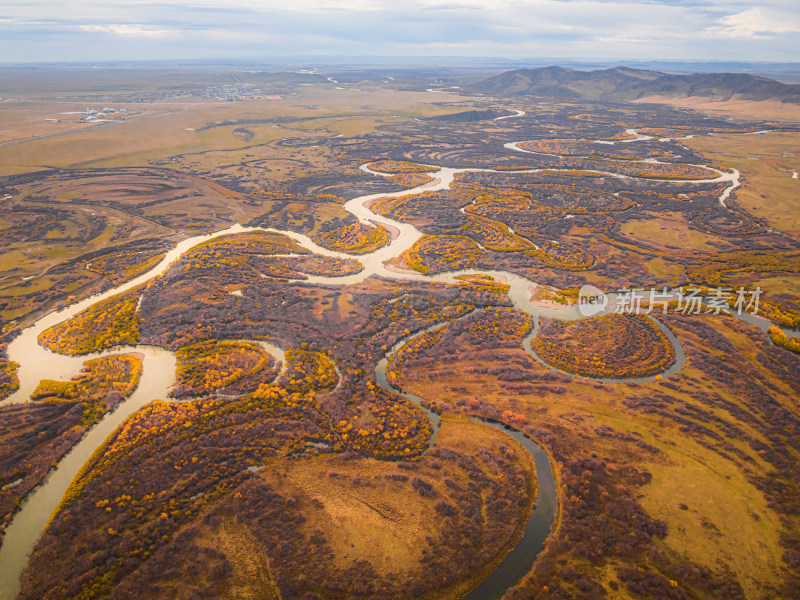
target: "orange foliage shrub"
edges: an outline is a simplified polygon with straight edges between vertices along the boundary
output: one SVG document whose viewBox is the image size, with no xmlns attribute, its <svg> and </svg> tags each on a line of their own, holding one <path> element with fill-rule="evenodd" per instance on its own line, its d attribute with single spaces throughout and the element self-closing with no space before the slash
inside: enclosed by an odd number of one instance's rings
<svg viewBox="0 0 800 600">
<path fill-rule="evenodd" d="M 305 254 L 310 253 L 294 240 L 279 233 L 255 231 L 218 237 L 208 241 L 196 247 L 187 253 L 188 257 L 211 259 L 217 257 L 233 254 L 253 254 L 257 255 L 286 253 Z"/>
<path fill-rule="evenodd" d="M 435 170 L 435 168 L 429 167 L 411 162 L 387 159 L 373 162 L 368 165 L 369 169 L 376 172 L 396 174 L 407 173 L 422 173 Z"/>
<path fill-rule="evenodd" d="M 358 255 L 372 252 L 389 243 L 390 239 L 389 232 L 383 227 L 379 226 L 371 228 L 363 225 L 358 220 L 353 223 L 327 232 L 320 232 L 313 236 L 316 243 L 326 248 Z"/>
<path fill-rule="evenodd" d="M 362 400 L 360 413 L 339 421 L 334 427 L 337 434 L 348 448 L 376 458 L 394 459 L 416 457 L 427 449 L 432 430 L 431 422 L 418 406 L 403 396 L 392 394 L 372 383 L 367 382 L 367 396 Z"/>
<path fill-rule="evenodd" d="M 530 329 L 533 324 L 532 318 L 528 314 L 512 308 L 511 307 L 489 309 L 477 314 L 476 318 L 467 320 L 467 330 L 474 343 L 489 340 L 502 344 L 509 342 L 521 342 L 523 337 Z"/>
<path fill-rule="evenodd" d="M 206 340 L 179 349 L 177 353 L 178 362 L 176 387 L 169 394 L 177 398 L 210 394 L 215 392 L 242 393 L 255 390 L 261 383 L 269 383 L 276 377 L 277 373 L 272 356 L 255 343 L 231 341 Z"/>
<path fill-rule="evenodd" d="M 150 250 L 148 251 L 132 251 L 108 254 L 94 259 L 86 266 L 87 270 L 94 272 L 106 278 L 111 284 L 115 286 L 134 278 L 157 265 L 163 258 L 165 254 L 159 250 Z"/>
<path fill-rule="evenodd" d="M 83 371 L 71 381 L 42 380 L 30 397 L 34 400 L 39 400 L 50 403 L 71 402 L 80 401 L 84 411 L 82 421 L 83 426 L 89 426 L 123 397 L 129 396 L 138 385 L 142 374 L 142 359 L 138 356 L 130 354 L 104 357 L 86 361 Z M 114 392 L 118 397 L 111 399 L 107 398 Z"/>
<path fill-rule="evenodd" d="M 19 366 L 15 361 L 0 361 L 0 400 L 10 395 L 19 388 L 19 381 L 17 375 L 17 370 Z"/>
<path fill-rule="evenodd" d="M 434 346 L 441 340 L 446 327 L 441 327 L 433 331 L 425 331 L 415 336 L 404 345 L 396 352 L 391 355 L 387 362 L 387 381 L 393 386 L 397 388 L 401 388 L 401 375 L 404 364 L 407 359 L 411 359 L 425 352 Z"/>
<path fill-rule="evenodd" d="M 274 260 L 277 265 L 294 270 L 298 273 L 298 278 L 303 278 L 304 274 L 326 276 L 343 276 L 358 273 L 363 269 L 362 265 L 357 260 L 351 259 L 341 259 L 317 255 L 310 255 L 306 257 L 275 257 Z"/>
<path fill-rule="evenodd" d="M 422 273 L 430 273 L 431 271 L 454 270 L 474 267 L 484 253 L 477 242 L 466 236 L 448 235 L 438 235 L 434 236 L 423 236 L 408 250 L 399 257 L 401 264 Z"/>
<path fill-rule="evenodd" d="M 501 252 L 507 252 L 535 250 L 536 246 L 530 241 L 514 233 L 507 225 L 496 220 L 475 215 L 468 215 L 465 224 L 461 229 L 463 233 L 475 239 L 483 246 L 488 249 Z"/>
<path fill-rule="evenodd" d="M 202 244 L 186 253 L 184 272 L 191 272 L 195 278 L 205 274 L 212 275 L 221 268 L 228 270 L 241 268 L 249 264 L 252 259 L 265 255 L 276 254 L 311 254 L 290 238 L 280 234 L 264 232 L 252 232 L 248 233 L 219 237 Z"/>
<path fill-rule="evenodd" d="M 335 364 L 331 358 L 325 354 L 303 349 L 286 349 L 287 368 L 279 383 L 292 393 L 307 392 L 311 390 L 328 391 L 332 389 L 337 385 L 339 378 Z"/>
<path fill-rule="evenodd" d="M 430 331 L 424 331 L 415 335 L 396 352 L 389 357 L 387 368 L 387 379 L 391 385 L 401 388 L 403 369 L 407 367 L 417 367 L 434 357 L 439 357 L 461 349 L 465 344 L 479 348 L 519 347 L 524 337 L 531 329 L 533 321 L 530 315 L 510 307 L 498 307 L 475 311 L 463 318 Z"/>
<path fill-rule="evenodd" d="M 646 317 L 638 315 L 611 314 L 598 317 L 569 321 L 545 320 L 542 324 L 540 332 L 532 341 L 532 349 L 546 362 L 566 372 L 592 377 L 617 379 L 643 377 L 659 373 L 675 362 L 675 352 L 673 346 L 653 321 Z"/>
<path fill-rule="evenodd" d="M 416 187 L 433 181 L 432 177 L 423 173 L 401 173 L 388 178 L 391 182 L 402 186 L 408 188 Z"/>
<path fill-rule="evenodd" d="M 455 278 L 459 281 L 458 285 L 469 292 L 476 293 L 487 302 L 494 304 L 503 304 L 507 297 L 510 286 L 507 284 L 499 282 L 489 275 L 462 275 Z M 488 298 L 493 298 L 493 300 L 488 300 Z"/>
<path fill-rule="evenodd" d="M 96 304 L 63 323 L 53 326 L 42 333 L 39 337 L 39 343 L 55 352 L 71 355 L 87 354 L 120 345 L 133 345 L 138 342 L 140 318 L 137 309 L 141 290 L 135 289 L 112 297 Z"/>
<path fill-rule="evenodd" d="M 800 354 L 800 337 L 794 336 L 791 338 L 779 328 L 775 326 L 768 327 L 768 333 L 774 344 L 778 346 L 796 353 Z"/>
</svg>

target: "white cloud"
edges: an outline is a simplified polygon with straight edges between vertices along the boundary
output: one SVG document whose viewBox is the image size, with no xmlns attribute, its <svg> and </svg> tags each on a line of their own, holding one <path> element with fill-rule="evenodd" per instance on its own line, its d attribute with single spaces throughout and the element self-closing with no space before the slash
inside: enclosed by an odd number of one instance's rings
<svg viewBox="0 0 800 600">
<path fill-rule="evenodd" d="M 604 43 L 623 44 L 645 44 L 653 42 L 652 38 L 636 37 L 623 34 L 604 37 L 598 37 L 596 41 Z"/>
<path fill-rule="evenodd" d="M 793 9 L 798 0 L 761 0 L 757 9 L 747 0 L 403 0 L 157 0 L 5 0 L 0 21 L 0 54 L 7 60 L 61 60 L 103 52 L 110 58 L 127 57 L 134 59 L 147 50 L 157 56 L 192 57 L 298 54 L 411 55 L 440 54 L 524 57 L 546 56 L 620 58 L 799 60 L 791 34 L 800 30 L 800 22 Z"/>
<path fill-rule="evenodd" d="M 708 28 L 709 32 L 725 37 L 743 38 L 760 37 L 766 37 L 780 34 L 800 32 L 800 21 L 793 15 L 772 11 L 765 13 L 761 8 L 750 8 L 750 9 L 721 18 L 718 26 Z"/>
<path fill-rule="evenodd" d="M 80 26 L 81 30 L 92 32 L 109 33 L 124 37 L 141 37 L 152 38 L 165 36 L 175 33 L 175 30 L 155 26 L 132 24 L 107 24 L 103 25 L 84 25 Z"/>
</svg>

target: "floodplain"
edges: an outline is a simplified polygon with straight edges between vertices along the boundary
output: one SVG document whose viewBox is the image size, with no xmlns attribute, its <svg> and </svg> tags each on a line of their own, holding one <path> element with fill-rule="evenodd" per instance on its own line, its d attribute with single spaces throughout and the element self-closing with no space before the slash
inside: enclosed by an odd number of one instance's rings
<svg viewBox="0 0 800 600">
<path fill-rule="evenodd" d="M 30 547 L 0 545 L 1 598 L 463 598 L 541 535 L 541 549 L 527 552 L 522 576 L 509 577 L 492 593 L 503 598 L 793 598 L 800 594 L 800 359 L 791 340 L 800 325 L 800 248 L 797 200 L 800 128 L 796 120 L 715 113 L 667 104 L 499 96 L 431 84 L 427 79 L 245 72 L 226 74 L 175 70 L 83 73 L 57 83 L 32 73 L 10 77 L 8 102 L 0 102 L 0 327 L 0 531 Z M 640 315 L 618 304 L 601 316 L 578 314 L 583 285 L 613 294 L 632 289 L 700 293 L 706 299 L 689 310 L 671 297 L 660 306 L 644 301 Z M 172 355 L 176 375 L 94 447 L 86 447 L 86 431 L 133 398 L 157 352 Z M 86 455 L 37 528 L 20 524 L 72 448 Z M 548 456 L 554 501 L 547 522 L 530 527 L 548 500 L 547 473 L 511 431 L 537 443 Z M 747 300 L 748 319 L 737 318 L 736 293 Z M 31 551 L 17 571 L 9 556 Z"/>
</svg>

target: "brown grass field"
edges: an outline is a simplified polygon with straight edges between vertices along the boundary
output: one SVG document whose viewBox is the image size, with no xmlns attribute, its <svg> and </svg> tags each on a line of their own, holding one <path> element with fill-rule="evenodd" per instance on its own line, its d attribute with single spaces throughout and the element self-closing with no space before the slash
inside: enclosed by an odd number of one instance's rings
<svg viewBox="0 0 800 600">
<path fill-rule="evenodd" d="M 184 102 L 162 101 L 151 104 L 108 103 L 108 107 L 129 109 L 129 116 L 119 122 L 90 124 L 73 122 L 76 116 L 60 116 L 53 113 L 86 110 L 89 101 L 99 110 L 101 101 L 89 99 L 68 103 L 55 103 L 48 99 L 0 103 L 0 175 L 26 172 L 46 165 L 58 167 L 79 167 L 144 166 L 155 160 L 168 160 L 172 155 L 210 150 L 228 152 L 249 145 L 277 140 L 287 136 L 287 127 L 266 125 L 254 127 L 257 137 L 248 143 L 231 133 L 237 125 L 198 131 L 209 123 L 251 119 L 267 119 L 277 117 L 331 117 L 331 119 L 288 127 L 292 137 L 311 135 L 326 129 L 332 134 L 354 135 L 372 131 L 377 123 L 453 112 L 445 108 L 433 106 L 432 102 L 449 99 L 447 95 L 423 92 L 390 92 L 370 85 L 360 89 L 335 90 L 327 86 L 305 86 L 289 99 L 271 100 L 263 99 L 233 103 L 191 98 Z M 63 118 L 63 123 L 46 123 L 45 118 Z"/>
<path fill-rule="evenodd" d="M 766 220 L 773 228 L 796 238 L 800 237 L 800 179 L 793 178 L 793 172 L 800 172 L 800 133 L 770 133 L 761 135 L 720 135 L 700 137 L 683 141 L 687 146 L 700 151 L 711 159 L 739 169 L 744 179 L 744 185 L 735 192 L 736 202 L 755 215 Z"/>
<path fill-rule="evenodd" d="M 729 240 L 697 230 L 691 227 L 685 217 L 679 213 L 665 213 L 645 213 L 646 219 L 628 221 L 620 226 L 620 232 L 624 234 L 626 238 L 642 243 L 649 247 L 654 249 L 664 256 L 694 252 L 715 252 L 736 249 Z"/>
<path fill-rule="evenodd" d="M 369 562 L 381 578 L 393 573 L 415 578 L 424 567 L 422 548 L 426 547 L 425 537 L 441 528 L 441 520 L 433 509 L 436 499 L 421 498 L 412 487 L 392 480 L 389 476 L 397 472 L 397 466 L 390 462 L 362 459 L 344 461 L 337 457 L 318 457 L 309 461 L 291 461 L 260 472 L 262 479 L 287 492 L 307 496 L 319 502 L 320 510 L 308 515 L 307 529 L 321 528 L 332 547 L 337 568 L 343 571 L 360 561 Z M 502 432 L 485 425 L 454 416 L 445 419 L 437 436 L 437 446 L 471 456 L 483 448 L 496 453 L 502 446 L 511 446 L 531 485 L 535 488 L 535 469 L 528 453 L 514 440 Z M 482 570 L 441 589 L 429 598 L 451 598 L 468 589 L 481 580 L 486 571 Z M 496 558 L 486 567 L 496 564 L 519 536 L 532 506 L 518 513 L 515 532 L 504 547 L 493 549 Z M 431 457 L 425 457 L 418 462 L 417 474 L 441 478 L 431 463 L 437 462 Z M 468 474 L 453 463 L 446 462 L 445 474 L 460 484 L 466 483 Z M 484 504 L 491 496 L 490 490 L 484 490 Z M 447 495 L 446 488 L 437 486 L 441 494 Z M 488 513 L 486 527 L 492 522 Z M 494 476 L 487 468 L 487 475 Z"/>
<path fill-rule="evenodd" d="M 702 113 L 718 116 L 733 116 L 739 118 L 758 120 L 774 120 L 782 122 L 795 122 L 800 121 L 800 109 L 798 105 L 767 100 L 763 101 L 740 100 L 736 99 L 724 101 L 709 101 L 700 97 L 695 97 L 678 99 L 665 96 L 651 96 L 636 100 L 635 103 L 661 103 L 696 110 Z"/>
</svg>

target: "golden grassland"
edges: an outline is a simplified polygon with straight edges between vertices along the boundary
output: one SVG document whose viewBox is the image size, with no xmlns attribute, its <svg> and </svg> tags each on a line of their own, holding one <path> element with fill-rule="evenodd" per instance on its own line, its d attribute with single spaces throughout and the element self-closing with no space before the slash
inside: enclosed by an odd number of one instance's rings
<svg viewBox="0 0 800 600">
<path fill-rule="evenodd" d="M 93 270 L 85 268 L 91 259 L 80 260 L 85 255 L 126 242 L 144 240 L 171 232 L 158 224 L 120 211 L 112 207 L 44 204 L 43 209 L 57 209 L 60 213 L 38 218 L 50 222 L 58 237 L 48 236 L 45 241 L 33 237 L 7 237 L 0 258 L 0 300 L 5 304 L 0 311 L 0 318 L 8 321 L 22 317 L 41 305 L 30 296 L 38 291 L 51 292 L 60 290 L 48 304 L 51 308 L 58 299 L 64 300 L 68 295 L 79 296 L 95 292 L 105 279 L 118 282 L 120 277 L 127 278 L 135 276 L 141 265 L 129 265 L 125 267 Z M 23 225 L 27 216 L 23 213 L 10 213 L 18 220 L 5 232 L 10 234 L 14 225 Z M 13 198 L 0 203 L 0 208 L 9 208 L 16 202 Z M 114 262 L 118 256 L 112 252 L 103 261 Z M 63 262 L 73 266 L 62 268 Z M 102 226 L 97 227 L 98 220 L 102 220 Z"/>
<path fill-rule="evenodd" d="M 800 108 L 797 104 L 783 103 L 769 100 L 759 101 L 733 99 L 725 101 L 710 101 L 701 97 L 679 98 L 674 98 L 666 96 L 651 96 L 632 101 L 636 103 L 657 103 L 689 108 L 715 116 L 732 116 L 745 119 L 764 120 L 772 120 L 780 122 L 793 122 L 800 121 Z"/>
<path fill-rule="evenodd" d="M 800 179 L 793 179 L 792 172 L 800 172 L 800 133 L 775 133 L 754 135 L 718 135 L 693 138 L 682 142 L 691 148 L 699 151 L 709 158 L 735 168 L 741 172 L 744 184 L 735 191 L 736 203 L 758 217 L 767 221 L 772 228 L 797 238 L 800 234 Z"/>
<path fill-rule="evenodd" d="M 291 96 L 272 96 L 232 103 L 192 97 L 140 103 L 110 101 L 104 89 L 127 94 L 150 76 L 161 77 L 165 74 L 138 74 L 105 83 L 90 73 L 83 75 L 88 90 L 79 91 L 81 83 L 54 72 L 46 85 L 33 79 L 9 82 L 8 90 L 17 89 L 18 99 L 0 103 L 0 176 L 53 169 L 111 169 L 107 175 L 43 174 L 39 180 L 9 188 L 8 198 L 1 194 L 0 229 L 23 234 L 9 240 L 0 259 L 0 324 L 3 330 L 30 322 L 35 311 L 52 309 L 60 303 L 94 293 L 108 281 L 117 284 L 122 272 L 106 279 L 76 263 L 66 273 L 53 267 L 108 247 L 135 240 L 201 233 L 248 221 L 272 210 L 269 218 L 284 219 L 288 227 L 305 227 L 309 215 L 315 219 L 310 235 L 318 235 L 321 223 L 348 216 L 341 206 L 345 199 L 331 196 L 323 203 L 312 188 L 295 202 L 282 207 L 287 185 L 299 178 L 329 175 L 332 169 L 359 177 L 358 162 L 319 145 L 283 146 L 282 139 L 369 135 L 385 124 L 451 112 L 449 108 L 434 104 L 450 97 L 440 93 L 388 91 L 373 85 L 351 86 L 339 91 L 331 85 L 298 86 Z M 331 244 L 356 254 L 370 251 L 388 242 L 388 232 L 381 229 L 332 233 Z M 128 111 L 111 115 L 112 123 L 79 123 L 83 115 L 60 115 L 56 113 L 106 107 Z M 42 229 L 35 213 L 16 215 L 13 206 L 33 201 L 36 208 L 54 210 L 43 230 L 27 229 L 33 224 Z M 172 182 L 156 181 L 137 168 L 158 167 Z M 241 194 L 209 180 L 210 176 L 237 181 Z M 159 186 L 173 190 L 173 199 L 132 207 L 144 200 L 163 199 Z M 47 123 L 45 118 L 62 118 L 62 123 Z M 190 182 L 180 171 L 196 175 Z M 405 174 L 401 183 L 414 184 Z"/>
<path fill-rule="evenodd" d="M 18 139 L 30 138 L 89 128 L 91 124 L 80 123 L 78 118 L 71 119 L 63 115 L 59 116 L 55 113 L 73 110 L 85 110 L 85 107 L 78 109 L 71 103 L 39 102 L 19 100 L 4 103 L 2 112 L 4 117 L 0 124 L 0 139 L 7 141 Z M 50 123 L 44 120 L 47 118 L 56 118 L 61 119 L 62 123 Z"/>
<path fill-rule="evenodd" d="M 203 549 L 222 552 L 231 566 L 231 573 L 224 588 L 224 598 L 231 600 L 281 600 L 280 592 L 270 568 L 269 559 L 264 549 L 246 525 L 240 522 L 234 517 L 228 517 L 221 520 L 217 527 L 205 526 L 200 534 L 196 544 Z"/>
<path fill-rule="evenodd" d="M 232 587 L 245 570 L 271 589 L 270 581 L 278 581 L 292 591 L 299 586 L 323 592 L 331 587 L 349 592 L 348 582 L 376 584 L 392 597 L 448 598 L 460 595 L 486 575 L 518 539 L 536 498 L 535 472 L 530 455 L 504 432 L 459 416 L 444 419 L 436 448 L 413 462 L 377 461 L 351 454 L 316 454 L 299 461 L 294 453 L 306 443 L 281 448 L 288 422 L 273 419 L 280 402 L 277 392 L 258 417 L 251 419 L 245 406 L 230 402 L 152 403 L 131 418 L 95 455 L 67 493 L 51 527 L 64 527 L 77 505 L 95 515 L 96 534 L 136 561 L 153 558 L 142 565 L 145 571 L 90 572 L 72 586 L 88 595 L 107 593 L 116 585 L 140 590 L 154 579 L 161 590 L 183 586 L 197 590 L 198 575 Z M 216 480 L 204 494 L 170 496 L 146 492 L 161 487 L 193 485 L 194 473 L 226 471 L 233 457 L 235 476 Z M 220 431 L 229 428 L 239 435 L 254 427 L 254 436 L 242 448 L 218 447 Z M 205 572 L 206 557 L 193 546 L 206 547 L 222 538 L 218 553 L 211 553 L 211 567 L 226 557 L 232 568 Z M 266 554 L 256 553 L 246 565 L 232 537 L 249 549 L 260 547 Z M 293 400 L 314 404 L 313 397 L 287 396 L 297 419 L 306 409 Z M 188 443 L 186 455 L 165 457 L 154 447 L 177 447 Z M 145 453 L 159 480 L 154 487 L 153 472 L 138 472 Z M 173 527 L 175 535 L 151 538 L 145 532 Z M 200 432 L 185 430 L 188 423 L 216 423 Z M 124 473 L 122 488 L 101 483 Z M 137 474 L 119 464 L 119 473 L 109 466 L 126 460 Z M 41 572 L 29 580 L 35 585 L 49 574 Z M 129 538 L 132 526 L 145 528 L 133 539 Z M 425 595 L 414 594 L 411 585 L 422 586 Z M 306 569 L 315 571 L 314 579 L 303 579 Z M 138 476 L 145 478 L 138 487 L 130 483 Z M 359 591 L 358 596 L 371 597 L 368 591 Z M 234 514 L 241 527 L 229 521 Z M 230 597 L 220 590 L 214 597 Z"/>
<path fill-rule="evenodd" d="M 776 323 L 791 327 L 800 326 L 800 310 L 797 280 L 797 274 L 800 270 L 800 254 L 794 251 L 779 252 L 759 251 L 735 251 L 709 256 L 689 266 L 686 271 L 688 277 L 691 281 L 708 286 L 726 287 L 733 290 L 743 287 L 747 289 L 761 288 L 763 294 L 758 308 L 761 315 Z"/>
<path fill-rule="evenodd" d="M 490 372 L 514 366 L 537 382 L 555 375 L 517 348 L 481 352 L 466 345 L 449 354 L 409 361 L 409 368 L 391 375 L 407 389 L 446 409 L 436 446 L 469 456 L 510 446 L 531 491 L 535 486 L 530 456 L 503 433 L 452 413 L 475 411 L 489 403 L 500 414 L 552 435 L 542 443 L 562 456 L 599 457 L 620 469 L 630 464 L 651 474 L 651 480 L 634 487 L 635 498 L 651 517 L 665 521 L 667 535 L 653 542 L 657 549 L 720 574 L 734 573 L 749 598 L 770 595 L 787 569 L 779 534 L 800 532 L 796 517 L 781 515 L 755 480 L 774 470 L 764 454 L 735 435 L 736 429 L 765 445 L 776 444 L 759 425 L 734 411 L 753 412 L 754 407 L 740 398 L 741 384 L 715 381 L 707 368 L 709 354 L 769 383 L 785 411 L 796 413 L 796 391 L 787 377 L 759 362 L 766 350 L 745 327 L 727 318 L 701 315 L 696 320 L 722 335 L 733 348 L 708 348 L 701 331 L 677 327 L 689 361 L 684 371 L 665 382 L 632 387 L 560 378 L 555 386 L 522 383 Z M 111 207 L 74 208 L 84 191 L 54 182 L 47 193 L 76 216 L 62 221 L 51 248 L 34 255 L 30 242 L 10 247 L 0 260 L 16 278 L 3 292 L 10 296 L 54 285 L 36 266 L 76 256 L 80 234 L 91 229 L 90 211 L 101 213 L 111 225 L 90 243 L 101 248 L 116 236 L 146 237 L 185 229 L 157 224 L 177 210 L 201 213 L 185 230 L 197 230 L 251 217 L 282 201 L 280 185 L 296 178 L 326 172 L 339 158 L 326 149 L 282 147 L 281 139 L 374 133 L 382 123 L 452 111 L 429 102 L 447 99 L 445 95 L 386 91 L 371 87 L 334 91 L 328 86 L 308 86 L 290 99 L 218 103 L 205 101 L 161 102 L 142 108 L 141 118 L 105 125 L 65 125 L 63 135 L 51 135 L 41 123 L 31 131 L 42 138 L 0 144 L 0 175 L 32 170 L 43 164 L 76 168 L 166 165 L 182 170 L 223 174 L 252 185 L 259 202 L 246 203 L 242 195 L 209 183 L 207 198 L 149 209 L 145 218 L 131 218 Z M 290 496 L 310 498 L 314 507 L 300 529 L 310 537 L 321 531 L 340 571 L 369 562 L 381 578 L 423 573 L 426 535 L 442 526 L 433 501 L 395 479 L 397 463 L 323 454 L 306 460 L 271 459 L 255 477 Z M 793 236 L 800 230 L 791 170 L 796 168 L 798 133 L 761 136 L 716 136 L 686 141 L 719 163 L 740 168 L 747 181 L 736 193 L 738 203 L 759 216 L 765 210 Z M 647 219 L 625 222 L 618 232 L 662 255 L 629 254 L 608 238 L 588 242 L 595 254 L 677 282 L 685 270 L 669 256 L 725 251 L 732 246 L 721 238 L 697 231 L 678 213 L 645 213 Z M 270 559 L 248 525 L 228 516 L 215 524 L 202 524 L 197 546 L 223 554 L 232 566 L 223 598 L 280 598 Z M 58 352 L 76 355 L 138 340 L 137 290 L 109 300 L 42 334 L 41 342 Z M 425 236 L 403 258 L 405 265 L 425 273 L 435 261 L 453 267 L 459 259 L 478 260 L 481 245 L 497 252 L 535 252 L 532 241 L 511 231 L 504 223 L 473 212 L 483 205 L 470 206 L 464 236 Z M 211 341 L 183 349 L 184 384 L 202 392 L 224 391 L 267 364 L 263 353 L 241 344 Z M 214 271 L 247 255 L 297 245 L 258 234 L 210 242 L 187 255 L 186 270 Z M 290 368 L 280 385 L 304 393 L 312 379 L 320 393 L 331 391 L 339 380 L 335 364 L 326 354 L 303 349 L 287 352 Z M 385 228 L 366 229 L 358 223 L 322 234 L 317 223 L 312 233 L 321 244 L 354 253 L 371 251 L 389 242 Z M 91 379 L 95 364 L 86 363 L 90 372 L 75 382 L 43 381 L 33 396 L 52 402 L 99 396 L 125 378 L 105 375 L 102 384 Z M 483 569 L 447 582 L 429 599 L 459 596 L 488 572 L 518 537 L 530 506 L 514 514 L 513 532 L 491 554 Z M 648 558 L 611 558 L 599 563 L 570 557 L 570 566 L 599 580 L 611 597 L 627 597 L 613 585 L 621 568 L 645 564 Z M 345 320 L 364 311 L 349 293 L 332 302 L 326 290 L 308 290 L 318 319 L 329 309 Z M 669 413 L 643 410 L 634 401 L 665 396 L 683 411 L 704 416 L 687 425 L 669 418 Z M 339 197 L 322 206 L 300 198 L 283 207 L 285 214 L 343 217 Z M 447 495 L 440 468 L 430 454 L 413 463 L 443 497 Z M 764 283 L 773 293 L 784 292 L 798 279 L 792 272 L 772 269 Z M 379 413 L 366 410 L 340 429 L 344 439 L 366 429 Z M 476 277 L 465 279 L 464 286 L 504 294 L 507 286 Z M 497 339 L 498 329 L 473 326 L 465 336 L 487 343 Z M 238 123 L 233 121 L 311 115 L 323 118 L 284 123 Z M 458 464 L 445 462 L 445 471 L 460 484 L 469 481 L 469 473 Z M 608 328 L 610 342 L 642 341 L 628 330 Z M 35 118 L 26 116 L 18 127 L 4 125 L 0 134 L 13 138 Z M 492 526 L 488 489 L 480 492 L 486 527 Z M 754 283 L 765 274 L 738 268 L 737 274 Z M 531 324 L 521 318 L 512 331 L 515 341 Z M 0 107 L 0 117 L 18 115 L 20 106 Z M 641 354 L 623 356 L 625 365 L 638 368 Z M 293 411 L 313 402 L 313 395 L 291 403 Z M 692 428 L 696 423 L 717 436 L 706 439 Z M 612 278 L 588 274 L 590 281 L 609 284 Z M 357 173 L 355 160 L 341 166 L 343 172 Z M 579 370 L 582 374 L 615 376 L 620 373 Z M 572 232 L 575 242 L 590 234 L 588 229 Z M 484 474 L 500 486 L 499 476 L 487 467 Z M 22 273 L 40 276 L 23 287 Z M 100 196 L 114 191 L 114 186 L 94 188 Z M 720 396 L 728 408 L 706 400 Z M 587 360 L 606 369 L 596 354 Z M 675 582 L 696 597 L 688 582 Z M 54 105 L 43 103 L 34 110 L 52 110 Z M 577 326 L 573 338 L 587 341 Z M 68 290 L 81 295 L 83 282 Z M 429 337 L 434 346 L 445 330 Z M 777 344 L 792 347 L 771 332 Z M 395 108 L 399 116 L 378 112 Z M 124 268 L 119 280 L 133 275 Z M 667 356 L 656 356 L 662 368 Z M 562 504 L 573 501 L 562 492 Z M 95 269 L 106 274 L 101 260 Z"/>
<path fill-rule="evenodd" d="M 426 547 L 425 537 L 441 527 L 441 519 L 434 509 L 437 498 L 423 498 L 410 486 L 399 483 L 390 477 L 398 472 L 397 466 L 390 462 L 367 459 L 343 460 L 339 457 L 322 455 L 306 461 L 281 462 L 259 472 L 263 479 L 289 493 L 308 495 L 319 502 L 320 509 L 307 515 L 310 520 L 303 527 L 321 529 L 331 545 L 338 568 L 344 570 L 362 560 L 371 563 L 381 578 L 391 573 L 407 576 L 425 570 L 422 549 Z M 483 448 L 495 453 L 504 446 L 511 447 L 532 488 L 531 498 L 535 498 L 535 470 L 530 455 L 514 440 L 505 434 L 484 424 L 473 422 L 459 416 L 444 417 L 437 438 L 437 447 L 472 456 Z M 514 517 L 518 521 L 515 532 L 505 547 L 495 549 L 495 559 L 484 569 L 452 585 L 445 583 L 438 592 L 424 597 L 441 599 L 457 597 L 479 582 L 519 537 L 532 505 Z M 458 485 L 467 482 L 468 474 L 455 463 L 446 460 L 442 466 Z M 437 459 L 427 456 L 417 460 L 418 474 L 435 474 Z M 482 490 L 483 503 L 489 499 L 491 491 Z M 486 467 L 484 473 L 494 479 L 498 476 Z M 446 487 L 437 485 L 437 490 L 446 497 Z"/>
<path fill-rule="evenodd" d="M 683 268 L 675 263 L 669 262 L 665 259 L 660 257 L 656 257 L 647 261 L 646 266 L 649 272 L 658 277 L 668 279 L 669 281 L 668 285 L 676 285 L 680 276 L 683 272 Z"/>
<path fill-rule="evenodd" d="M 96 214 L 104 215 L 102 209 L 112 209 L 111 215 L 131 228 L 134 238 L 147 234 L 154 236 L 186 231 L 204 231 L 237 222 L 245 222 L 260 212 L 259 207 L 240 193 L 232 191 L 218 184 L 187 173 L 180 173 L 170 169 L 141 169 L 122 168 L 114 170 L 89 170 L 64 173 L 52 171 L 30 182 L 16 185 L 14 198 L 36 208 L 46 207 L 54 211 L 79 210 L 90 223 L 97 221 Z M 67 235 L 70 240 L 77 238 L 84 241 L 81 231 L 62 231 L 57 227 L 52 231 L 53 237 Z M 107 227 L 99 231 L 107 236 L 106 243 L 113 237 Z"/>
<path fill-rule="evenodd" d="M 666 212 L 658 213 L 644 212 L 646 218 L 627 221 L 619 225 L 620 232 L 627 238 L 657 250 L 662 254 L 673 255 L 677 253 L 684 254 L 688 252 L 713 252 L 736 248 L 731 242 L 723 238 L 694 229 L 682 214 L 675 212 Z"/>
<path fill-rule="evenodd" d="M 312 120 L 298 127 L 290 124 L 291 137 L 316 134 L 327 129 L 330 135 L 353 135 L 372 132 L 376 125 L 393 120 L 448 113 L 448 109 L 431 105 L 445 95 L 420 92 L 389 92 L 377 88 L 336 90 L 329 86 L 305 86 L 289 99 L 273 100 L 250 100 L 235 103 L 198 101 L 194 98 L 184 101 L 166 100 L 148 105 L 124 103 L 111 104 L 117 108 L 124 107 L 137 114 L 126 120 L 112 123 L 67 125 L 51 133 L 54 128 L 39 126 L 32 133 L 49 137 L 25 139 L 31 123 L 51 117 L 54 108 L 64 106 L 36 102 L 0 104 L 0 122 L 7 124 L 0 141 L 18 140 L 0 148 L 0 175 L 31 171 L 46 165 L 58 167 L 81 167 L 145 166 L 154 160 L 167 160 L 173 155 L 202 150 L 229 150 L 288 137 L 284 126 L 246 126 L 257 134 L 252 141 L 246 142 L 232 133 L 239 125 L 202 130 L 208 123 L 252 119 L 264 120 L 280 116 L 299 117 L 331 117 L 317 124 Z M 63 110 L 86 110 L 86 105 L 77 103 Z M 29 115 L 24 119 L 15 119 L 22 111 Z M 317 107 L 309 110 L 309 103 Z M 381 110 L 392 111 L 388 115 Z"/>
</svg>

